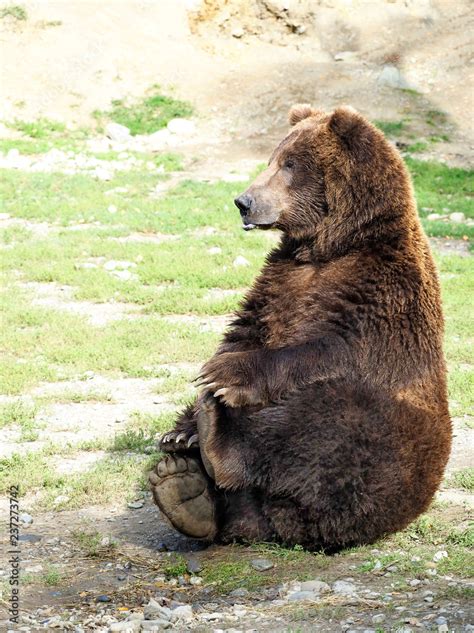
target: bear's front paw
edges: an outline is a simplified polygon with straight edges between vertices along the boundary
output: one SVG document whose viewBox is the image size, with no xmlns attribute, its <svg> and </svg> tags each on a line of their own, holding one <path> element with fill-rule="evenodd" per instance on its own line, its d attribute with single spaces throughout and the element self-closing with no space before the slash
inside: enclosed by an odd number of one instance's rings
<svg viewBox="0 0 474 633">
<path fill-rule="evenodd" d="M 240 407 L 259 406 L 265 405 L 267 400 L 260 388 L 252 382 L 252 360 L 249 353 L 243 352 L 228 352 L 214 357 L 203 366 L 198 383 L 203 393 L 211 393 L 225 405 L 234 408 Z"/>
</svg>

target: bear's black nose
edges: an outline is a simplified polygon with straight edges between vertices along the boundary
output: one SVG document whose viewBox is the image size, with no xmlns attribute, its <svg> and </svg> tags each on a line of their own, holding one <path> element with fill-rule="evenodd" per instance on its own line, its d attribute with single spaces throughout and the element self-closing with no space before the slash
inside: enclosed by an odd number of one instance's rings
<svg viewBox="0 0 474 633">
<path fill-rule="evenodd" d="M 253 200 L 251 196 L 247 194 L 243 194 L 237 198 L 233 201 L 238 208 L 242 217 L 246 216 L 250 210 Z"/>
</svg>

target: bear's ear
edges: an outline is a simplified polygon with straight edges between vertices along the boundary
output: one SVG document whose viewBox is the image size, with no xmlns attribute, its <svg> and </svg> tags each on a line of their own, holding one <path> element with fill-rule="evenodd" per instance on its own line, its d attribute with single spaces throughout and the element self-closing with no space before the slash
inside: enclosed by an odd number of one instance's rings
<svg viewBox="0 0 474 633">
<path fill-rule="evenodd" d="M 349 106 L 343 106 L 336 109 L 329 119 L 328 126 L 331 131 L 337 136 L 345 147 L 352 153 L 356 154 L 360 160 L 368 159 L 371 153 L 370 149 L 374 140 L 372 130 L 370 124 L 353 108 Z"/>
<path fill-rule="evenodd" d="M 318 113 L 308 104 L 296 104 L 291 107 L 288 115 L 288 119 L 291 126 L 293 126 L 305 119 Z"/>
</svg>

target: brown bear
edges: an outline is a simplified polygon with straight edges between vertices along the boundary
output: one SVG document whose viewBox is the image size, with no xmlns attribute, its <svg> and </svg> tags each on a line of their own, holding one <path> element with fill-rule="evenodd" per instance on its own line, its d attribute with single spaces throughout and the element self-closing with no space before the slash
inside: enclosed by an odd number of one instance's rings
<svg viewBox="0 0 474 633">
<path fill-rule="evenodd" d="M 374 126 L 352 108 L 340 107 L 329 115 L 305 105 L 293 106 L 289 116 L 293 128 L 274 151 L 267 167 L 236 201 L 246 229 L 279 229 L 282 233 L 281 242 L 268 256 L 264 268 L 243 301 L 216 354 L 202 367 L 200 397 L 180 417 L 174 430 L 161 439 L 161 449 L 168 454 L 149 476 L 155 501 L 176 528 L 189 536 L 220 542 L 265 540 L 329 551 L 369 542 L 404 527 L 427 508 L 440 482 L 450 450 L 451 426 L 447 403 L 445 363 L 442 350 L 443 322 L 437 273 L 417 214 L 410 177 L 398 152 Z"/>
</svg>

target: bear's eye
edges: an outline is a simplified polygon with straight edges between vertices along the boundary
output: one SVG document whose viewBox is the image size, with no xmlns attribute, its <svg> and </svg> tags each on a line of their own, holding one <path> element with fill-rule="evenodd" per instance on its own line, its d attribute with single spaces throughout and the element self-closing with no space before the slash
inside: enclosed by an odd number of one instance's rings
<svg viewBox="0 0 474 633">
<path fill-rule="evenodd" d="M 295 163 L 293 159 L 289 158 L 287 159 L 286 159 L 284 164 L 284 168 L 292 170 L 295 166 Z"/>
</svg>

